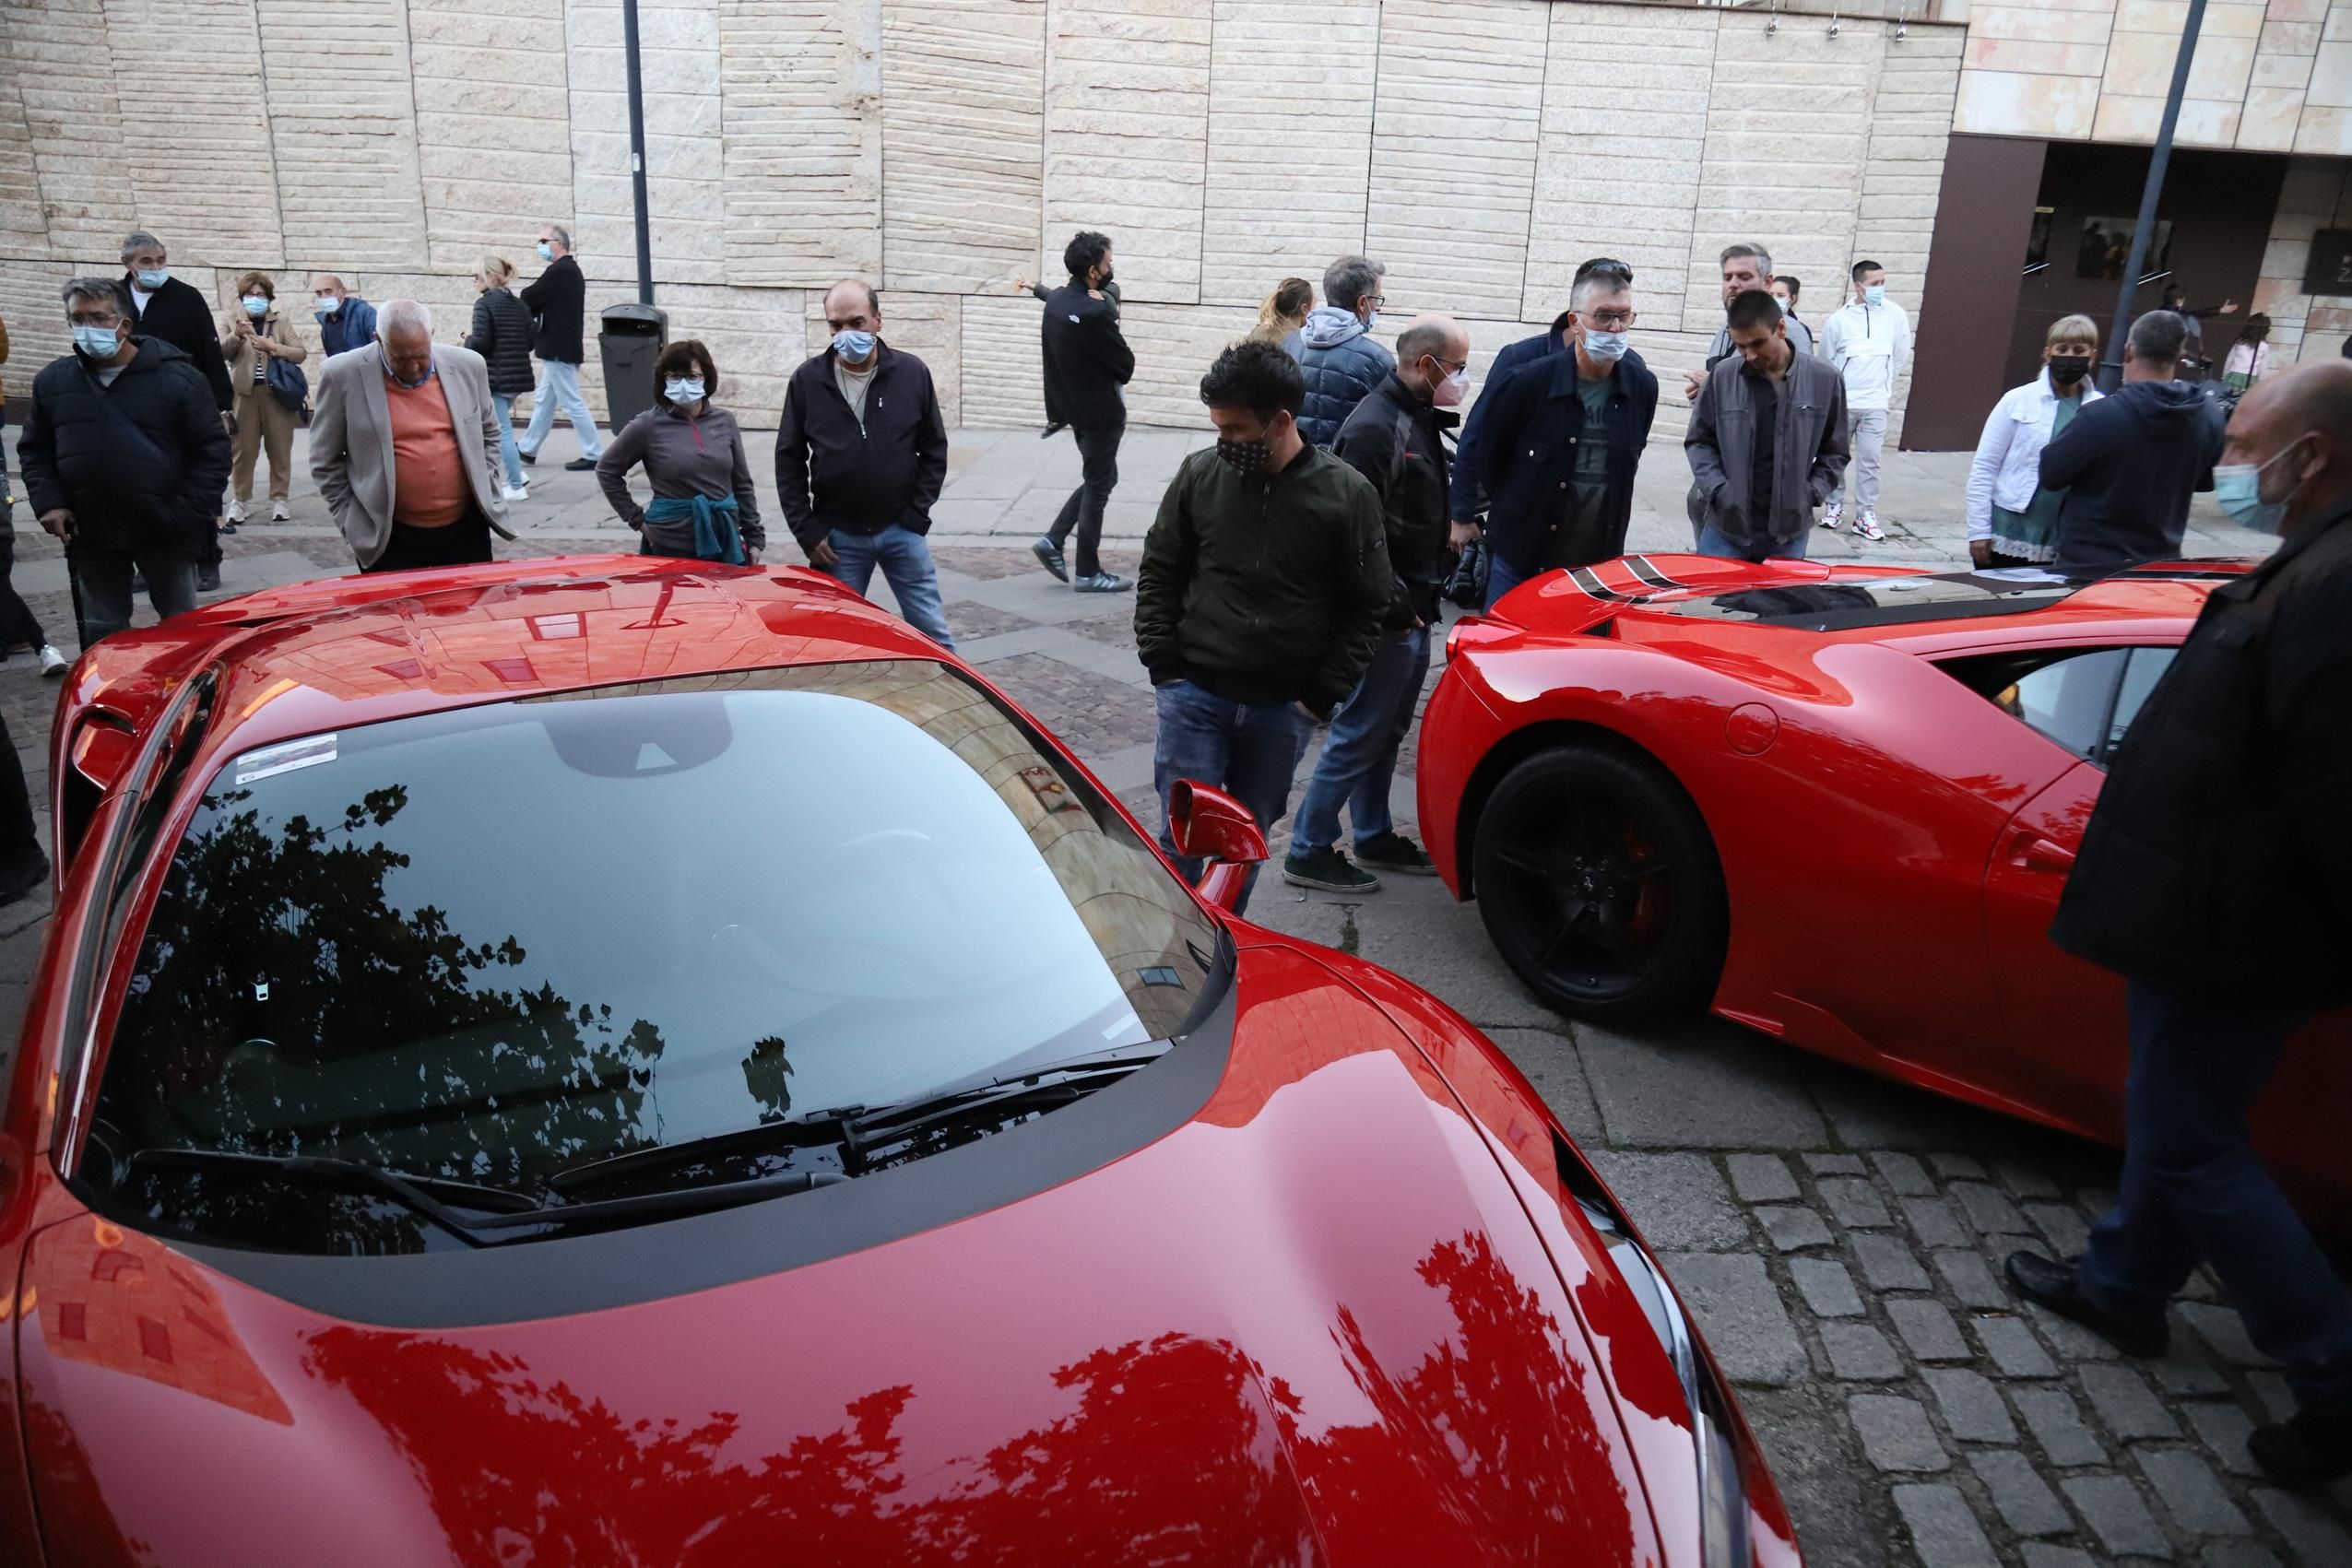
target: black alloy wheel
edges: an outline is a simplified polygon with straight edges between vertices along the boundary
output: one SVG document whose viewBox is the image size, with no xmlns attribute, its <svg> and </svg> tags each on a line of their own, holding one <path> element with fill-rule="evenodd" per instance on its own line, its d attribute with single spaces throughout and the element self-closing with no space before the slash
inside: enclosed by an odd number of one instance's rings
<svg viewBox="0 0 2352 1568">
<path fill-rule="evenodd" d="M 1629 748 L 1577 742 L 1542 751 L 1517 764 L 1498 784 L 1477 822 L 1472 855 L 1473 890 L 1491 938 L 1512 969 L 1548 1006 L 1601 1022 L 1653 1018 L 1705 1007 L 1720 974 L 1726 930 L 1726 906 L 1720 865 L 1701 814 L 1671 774 Z"/>
</svg>

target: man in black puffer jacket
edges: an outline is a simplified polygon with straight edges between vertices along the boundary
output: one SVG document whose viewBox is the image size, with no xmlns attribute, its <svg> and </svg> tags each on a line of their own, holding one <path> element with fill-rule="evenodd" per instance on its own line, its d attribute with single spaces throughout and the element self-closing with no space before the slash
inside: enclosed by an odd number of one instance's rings
<svg viewBox="0 0 2352 1568">
<path fill-rule="evenodd" d="M 1412 721 L 1431 660 L 1429 630 L 1440 622 L 1439 592 L 1447 570 L 1448 464 L 1441 435 L 1458 418 L 1445 410 L 1467 395 L 1470 341 L 1466 328 L 1449 317 L 1424 316 L 1407 326 L 1397 339 L 1400 368 L 1356 406 L 1341 430 L 1331 454 L 1366 477 L 1381 499 L 1395 589 L 1373 658 L 1357 688 L 1333 717 L 1329 736 L 1300 805 L 1282 876 L 1294 885 L 1341 892 L 1375 891 L 1380 880 L 1369 867 L 1412 875 L 1431 875 L 1432 864 L 1417 844 L 1394 831 L 1389 797 L 1400 747 Z M 1353 820 L 1354 860 L 1337 849 L 1341 808 Z"/>
<path fill-rule="evenodd" d="M 83 277 L 68 282 L 62 294 L 76 349 L 41 371 L 18 450 L 28 496 L 42 528 L 65 542 L 80 595 L 84 646 L 130 625 L 134 565 L 146 575 L 150 602 L 160 619 L 195 607 L 196 570 L 230 464 L 230 443 L 205 378 L 187 356 L 167 344 L 136 336 L 127 292 L 112 277 Z"/>
<path fill-rule="evenodd" d="M 1392 602 L 1393 583 L 1378 496 L 1362 476 L 1331 454 L 1306 446 L 1297 424 L 1305 390 L 1295 363 L 1273 344 L 1247 340 L 1225 349 L 1200 383 L 1219 438 L 1216 448 L 1187 456 L 1166 492 L 1145 546 L 1135 613 L 1138 652 L 1154 684 L 1159 715 L 1154 779 L 1164 809 L 1176 781 L 1196 781 L 1232 792 L 1268 831 L 1288 810 L 1290 786 L 1313 724 L 1326 720 L 1363 678 Z M 1201 863 L 1179 856 L 1164 828 L 1162 843 L 1188 878 L 1198 878 Z"/>
</svg>

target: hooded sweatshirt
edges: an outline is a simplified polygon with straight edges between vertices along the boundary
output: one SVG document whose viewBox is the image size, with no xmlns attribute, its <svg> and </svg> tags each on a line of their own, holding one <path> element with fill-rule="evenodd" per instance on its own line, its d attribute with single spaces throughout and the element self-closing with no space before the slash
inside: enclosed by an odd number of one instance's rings
<svg viewBox="0 0 2352 1568">
<path fill-rule="evenodd" d="M 2223 449 L 2225 415 L 2194 386 L 2174 382 L 2131 382 L 2111 395 L 2087 407 L 2042 451 L 2039 480 L 2043 487 L 2068 491 L 2056 523 L 2054 572 L 2076 579 L 2099 575 L 2142 561 L 2175 558 L 2181 544 L 2192 491 L 2213 489 L 2213 467 Z"/>
<path fill-rule="evenodd" d="M 1354 406 L 1396 370 L 1394 355 L 1368 336 L 1369 327 L 1352 312 L 1326 305 L 1312 310 L 1301 330 L 1297 353 L 1307 394 L 1298 421 L 1303 439 L 1317 448 L 1330 448 Z"/>
<path fill-rule="evenodd" d="M 1850 412 L 1888 410 L 1894 383 L 1912 350 L 1912 334 L 1906 312 L 1891 301 L 1876 304 L 1850 301 L 1833 312 L 1824 324 L 1818 353 L 1842 373 Z"/>
</svg>

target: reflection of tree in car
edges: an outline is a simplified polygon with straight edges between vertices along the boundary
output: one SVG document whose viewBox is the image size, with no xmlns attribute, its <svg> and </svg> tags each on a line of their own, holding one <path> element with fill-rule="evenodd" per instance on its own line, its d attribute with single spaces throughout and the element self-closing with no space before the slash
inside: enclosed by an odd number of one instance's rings
<svg viewBox="0 0 2352 1568">
<path fill-rule="evenodd" d="M 748 1093 L 761 1106 L 759 1119 L 762 1124 L 786 1119 L 792 1103 L 788 1082 L 794 1069 L 786 1055 L 786 1043 L 779 1035 L 761 1038 L 740 1063 Z"/>
<path fill-rule="evenodd" d="M 978 1453 L 907 1452 L 902 1420 L 926 1391 L 901 1384 L 852 1399 L 829 1429 L 788 1432 L 768 1424 L 754 1388 L 739 1413 L 612 1403 L 604 1391 L 550 1377 L 516 1358 L 435 1335 L 384 1334 L 338 1325 L 311 1338 L 308 1367 L 359 1402 L 413 1465 L 457 1562 L 499 1563 L 507 1542 L 529 1540 L 535 1562 L 732 1564 L 789 1555 L 794 1561 L 891 1562 L 904 1568 L 1031 1568 L 1034 1563 L 1192 1562 L 1273 1566 L 1324 1555 L 1334 1561 L 1449 1562 L 1467 1534 L 1487 1541 L 1492 1564 L 1567 1561 L 1630 1561 L 1633 1500 L 1613 1478 L 1590 1491 L 1589 1478 L 1615 1476 L 1593 1400 L 1605 1399 L 1554 1316 L 1476 1232 L 1431 1245 L 1415 1272 L 1449 1307 L 1453 1324 L 1409 1369 L 1391 1342 L 1393 1316 L 1370 1328 L 1342 1303 L 1329 1332 L 1371 1418 L 1341 1423 L 1233 1342 L 1176 1332 L 1104 1346 L 1055 1369 L 1036 1403 L 1058 1413 Z M 1401 1517 L 1399 1497 L 1427 1498 L 1427 1508 Z M 1290 1502 L 1304 1490 L 1314 1523 Z"/>
<path fill-rule="evenodd" d="M 243 790 L 207 796 L 164 881 L 116 1031 L 116 1050 L 135 1056 L 110 1063 L 99 1115 L 133 1144 L 331 1155 L 452 1179 L 514 1186 L 580 1155 L 615 1153 L 656 1140 L 647 1088 L 665 1043 L 647 1020 L 621 1025 L 609 1008 L 572 1003 L 547 985 L 501 987 L 489 981 L 521 969 L 528 956 L 514 937 L 469 943 L 437 905 L 396 909 L 385 884 L 409 859 L 374 835 L 407 808 L 408 792 L 397 784 L 371 792 L 329 824 L 293 815 L 272 834 Z"/>
</svg>

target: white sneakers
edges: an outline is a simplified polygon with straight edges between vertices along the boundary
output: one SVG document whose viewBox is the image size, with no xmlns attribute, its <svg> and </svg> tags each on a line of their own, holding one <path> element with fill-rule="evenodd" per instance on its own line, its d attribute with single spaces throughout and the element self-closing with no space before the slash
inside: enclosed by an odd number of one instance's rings
<svg viewBox="0 0 2352 1568">
<path fill-rule="evenodd" d="M 1852 532 L 1859 538 L 1868 541 L 1881 541 L 1886 536 L 1873 510 L 1863 510 L 1852 524 Z M 1844 524 L 1841 500 L 1834 499 L 1826 504 L 1818 525 L 1831 531 L 1838 530 Z"/>
<path fill-rule="evenodd" d="M 44 643 L 36 651 L 41 675 L 50 678 L 61 677 L 70 666 L 71 661 L 55 646 Z"/>
<path fill-rule="evenodd" d="M 231 501 L 225 513 L 227 521 L 231 524 L 241 524 L 248 519 L 249 512 L 246 502 L 240 501 Z"/>
<path fill-rule="evenodd" d="M 271 521 L 282 522 L 290 520 L 290 511 L 288 501 L 281 499 L 271 501 Z"/>
<path fill-rule="evenodd" d="M 529 492 L 527 487 L 518 486 L 505 486 L 502 492 L 504 501 L 514 501 L 528 499 Z"/>
<path fill-rule="evenodd" d="M 1873 512 L 1864 511 L 1852 528 L 1856 537 L 1869 541 L 1884 540 L 1885 535 Z"/>
</svg>

